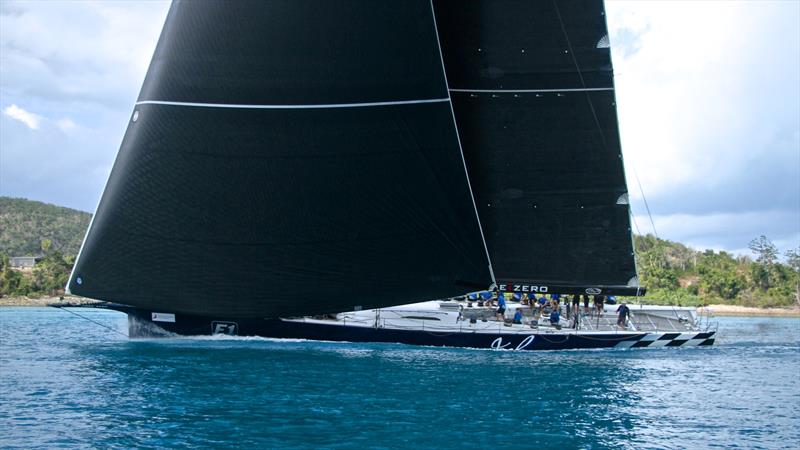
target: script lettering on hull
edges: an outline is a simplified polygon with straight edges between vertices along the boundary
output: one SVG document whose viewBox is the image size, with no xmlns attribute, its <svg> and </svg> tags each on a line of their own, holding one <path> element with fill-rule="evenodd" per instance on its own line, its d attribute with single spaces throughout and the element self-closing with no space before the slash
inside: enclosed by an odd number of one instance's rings
<svg viewBox="0 0 800 450">
<path fill-rule="evenodd" d="M 505 349 L 512 345 L 511 342 L 503 344 L 503 337 L 498 337 L 491 343 L 491 348 L 497 350 L 501 349 Z M 535 339 L 535 335 L 529 335 L 518 344 L 513 350 L 522 350 L 528 347 Z"/>
</svg>

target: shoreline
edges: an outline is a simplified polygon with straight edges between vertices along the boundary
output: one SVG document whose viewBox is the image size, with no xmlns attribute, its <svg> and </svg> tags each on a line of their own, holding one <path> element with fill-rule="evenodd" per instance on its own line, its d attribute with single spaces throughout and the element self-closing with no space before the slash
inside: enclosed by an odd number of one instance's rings
<svg viewBox="0 0 800 450">
<path fill-rule="evenodd" d="M 705 307 L 698 307 L 697 311 L 699 315 L 707 310 L 712 312 L 716 316 L 761 317 L 791 317 L 800 318 L 800 310 L 797 306 L 782 308 L 775 307 L 771 308 L 762 308 L 733 305 L 717 304 L 715 305 L 709 305 Z"/>
<path fill-rule="evenodd" d="M 761 317 L 791 317 L 800 318 L 800 307 L 795 306 L 784 308 L 762 308 L 733 305 L 719 304 L 715 304 L 696 308 L 699 315 L 709 310 L 716 316 Z M 62 297 L 43 297 L 39 298 L 17 297 L 6 297 L 0 298 L 0 307 L 45 307 L 51 304 L 57 304 L 66 305 L 101 303 L 101 301 L 80 297 L 68 296 Z"/>
<path fill-rule="evenodd" d="M 81 297 L 69 296 L 59 297 L 45 296 L 40 298 L 20 297 L 4 297 L 0 298 L 0 307 L 46 307 L 51 304 L 57 304 L 65 306 L 78 304 L 80 305 L 98 303 L 103 303 L 100 301 Z"/>
</svg>

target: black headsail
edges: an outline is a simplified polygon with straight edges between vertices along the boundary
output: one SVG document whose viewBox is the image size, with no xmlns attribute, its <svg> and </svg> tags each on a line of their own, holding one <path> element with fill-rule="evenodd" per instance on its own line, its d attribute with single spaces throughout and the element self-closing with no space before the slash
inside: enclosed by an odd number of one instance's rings
<svg viewBox="0 0 800 450">
<path fill-rule="evenodd" d="M 457 0 L 434 0 L 435 12 L 457 124 L 495 275 L 502 288 L 510 290 L 571 293 L 640 294 L 632 246 L 628 201 L 617 122 L 612 65 L 602 0 L 502 0 L 465 2 Z"/>
<path fill-rule="evenodd" d="M 238 317 L 268 317 L 302 315 L 384 306 L 455 295 L 488 287 L 493 281 L 457 138 L 430 3 L 426 0 L 391 3 L 358 0 L 331 2 L 326 0 L 218 1 L 174 1 L 120 150 L 67 288 L 74 294 L 162 311 Z"/>
</svg>

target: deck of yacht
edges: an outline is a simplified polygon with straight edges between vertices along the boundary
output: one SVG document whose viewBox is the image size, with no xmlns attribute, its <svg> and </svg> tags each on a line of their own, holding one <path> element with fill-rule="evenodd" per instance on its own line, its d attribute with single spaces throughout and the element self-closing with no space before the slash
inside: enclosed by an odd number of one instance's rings
<svg viewBox="0 0 800 450">
<path fill-rule="evenodd" d="M 616 305 L 607 305 L 601 315 L 594 311 L 585 314 L 582 307 L 577 315 L 562 305 L 561 316 L 558 326 L 551 325 L 547 314 L 538 315 L 527 305 L 508 301 L 506 315 L 501 320 L 496 314 L 494 306 L 479 306 L 462 302 L 425 302 L 383 309 L 356 311 L 338 314 L 335 318 L 305 317 L 290 320 L 318 324 L 409 330 L 421 330 L 433 333 L 473 332 L 480 333 L 520 334 L 611 333 L 625 334 L 630 333 L 654 332 L 658 333 L 695 331 L 708 328 L 710 324 L 707 317 L 698 316 L 693 308 L 647 306 L 643 305 L 629 305 L 632 314 L 624 327 L 618 327 Z M 522 323 L 513 323 L 508 318 L 513 316 L 518 309 L 523 313 Z"/>
</svg>

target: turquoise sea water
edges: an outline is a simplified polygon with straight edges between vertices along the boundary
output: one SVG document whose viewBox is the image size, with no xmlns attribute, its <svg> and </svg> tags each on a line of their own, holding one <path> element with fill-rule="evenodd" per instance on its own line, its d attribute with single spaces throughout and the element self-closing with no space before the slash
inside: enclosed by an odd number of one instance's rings
<svg viewBox="0 0 800 450">
<path fill-rule="evenodd" d="M 718 346 L 707 348 L 525 352 L 431 348 L 389 344 L 356 344 L 238 338 L 195 338 L 133 341 L 57 309 L 0 308 L 0 448 L 107 448 L 493 448 L 800 448 L 800 320 L 780 318 L 720 318 Z M 111 311 L 80 311 L 87 316 L 124 332 L 126 316 Z"/>
</svg>

